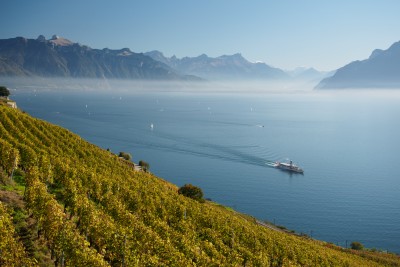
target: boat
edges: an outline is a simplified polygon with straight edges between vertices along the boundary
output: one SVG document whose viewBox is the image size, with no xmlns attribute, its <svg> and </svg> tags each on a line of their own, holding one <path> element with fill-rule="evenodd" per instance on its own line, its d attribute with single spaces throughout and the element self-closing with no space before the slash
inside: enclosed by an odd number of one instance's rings
<svg viewBox="0 0 400 267">
<path fill-rule="evenodd" d="M 285 162 L 281 162 L 277 161 L 273 166 L 279 169 L 291 172 L 300 173 L 304 173 L 304 170 L 298 166 L 296 165 L 290 160 L 289 163 Z"/>
</svg>

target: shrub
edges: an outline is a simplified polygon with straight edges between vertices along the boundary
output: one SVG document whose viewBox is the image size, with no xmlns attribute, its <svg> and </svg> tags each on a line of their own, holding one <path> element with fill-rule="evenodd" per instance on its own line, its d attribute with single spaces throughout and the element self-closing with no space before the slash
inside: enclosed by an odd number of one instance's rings
<svg viewBox="0 0 400 267">
<path fill-rule="evenodd" d="M 4 86 L 0 86 L 0 96 L 7 97 L 10 95 L 10 91 L 5 87 Z"/>
<path fill-rule="evenodd" d="M 146 162 L 142 160 L 139 161 L 139 166 L 141 166 L 142 170 L 146 172 L 148 172 L 150 168 L 149 163 Z"/>
<path fill-rule="evenodd" d="M 185 184 L 185 185 L 179 188 L 178 193 L 190 198 L 200 201 L 202 200 L 203 196 L 203 194 L 202 189 L 196 186 L 194 186 L 191 184 Z"/>
<path fill-rule="evenodd" d="M 124 158 L 124 159 L 129 161 L 133 158 L 132 157 L 129 153 L 123 152 L 119 152 L 119 155 L 117 156 Z"/>
<path fill-rule="evenodd" d="M 363 250 L 364 248 L 364 246 L 359 242 L 355 241 L 350 244 L 351 248 L 351 249 L 358 250 Z"/>
</svg>

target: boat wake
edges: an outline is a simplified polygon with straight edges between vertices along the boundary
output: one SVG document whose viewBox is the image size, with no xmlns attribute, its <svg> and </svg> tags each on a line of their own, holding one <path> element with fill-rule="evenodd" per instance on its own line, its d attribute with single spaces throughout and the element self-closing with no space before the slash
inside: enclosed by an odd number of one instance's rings
<svg viewBox="0 0 400 267">
<path fill-rule="evenodd" d="M 117 135 L 113 137 L 113 142 L 131 146 L 136 148 L 141 147 L 148 149 L 177 153 L 212 159 L 216 159 L 221 160 L 240 163 L 248 165 L 271 168 L 276 168 L 276 160 L 271 160 L 282 157 L 273 152 L 269 148 L 254 144 L 247 144 L 235 146 L 226 146 L 202 141 L 195 139 L 183 137 L 165 133 L 158 131 L 151 131 L 151 133 L 155 138 L 150 139 L 146 138 L 129 139 L 124 136 L 119 136 Z M 91 137 L 101 138 L 107 138 L 98 133 Z M 144 130 L 142 134 L 148 134 L 148 130 Z M 135 135 L 139 135 L 142 133 L 138 133 Z"/>
<path fill-rule="evenodd" d="M 226 146 L 195 139 L 182 137 L 157 131 L 151 132 L 154 137 L 151 142 L 134 140 L 135 146 L 142 146 L 147 148 L 184 154 L 196 156 L 213 159 L 218 159 L 228 161 L 241 163 L 249 165 L 253 165 L 262 167 L 266 167 L 266 162 L 269 164 L 273 164 L 272 158 L 278 158 L 278 156 L 270 151 L 270 149 L 254 144 L 235 146 Z"/>
<path fill-rule="evenodd" d="M 267 166 L 273 168 L 275 168 L 275 162 L 273 161 L 268 161 L 264 164 Z"/>
</svg>

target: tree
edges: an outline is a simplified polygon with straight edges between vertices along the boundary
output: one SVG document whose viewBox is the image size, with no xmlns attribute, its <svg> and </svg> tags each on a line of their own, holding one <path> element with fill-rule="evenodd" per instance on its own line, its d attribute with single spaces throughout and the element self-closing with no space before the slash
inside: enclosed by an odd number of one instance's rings
<svg viewBox="0 0 400 267">
<path fill-rule="evenodd" d="M 146 172 L 148 172 L 150 168 L 149 163 L 146 162 L 142 160 L 139 161 L 139 166 L 141 166 L 142 170 Z"/>
<path fill-rule="evenodd" d="M 203 193 L 201 188 L 198 187 L 191 184 L 185 184 L 185 185 L 179 188 L 178 193 L 190 198 L 200 201 L 201 201 L 203 197 Z"/>
<path fill-rule="evenodd" d="M 0 96 L 7 97 L 10 95 L 10 91 L 4 86 L 0 86 Z"/>
<path fill-rule="evenodd" d="M 358 250 L 362 250 L 364 249 L 364 245 L 363 247 L 362 243 L 355 241 L 350 244 L 351 248 L 351 249 Z"/>
<path fill-rule="evenodd" d="M 124 159 L 129 161 L 133 158 L 132 157 L 129 153 L 123 152 L 119 152 L 119 155 L 117 156 L 124 158 Z"/>
</svg>

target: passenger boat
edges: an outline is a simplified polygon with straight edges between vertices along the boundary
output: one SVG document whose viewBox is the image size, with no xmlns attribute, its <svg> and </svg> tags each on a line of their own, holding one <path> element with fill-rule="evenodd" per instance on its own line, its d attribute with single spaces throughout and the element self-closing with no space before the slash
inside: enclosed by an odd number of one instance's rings
<svg viewBox="0 0 400 267">
<path fill-rule="evenodd" d="M 303 169 L 296 165 L 290 160 L 289 163 L 285 162 L 281 162 L 277 161 L 273 166 L 279 169 L 292 172 L 299 173 L 304 173 Z"/>
</svg>

